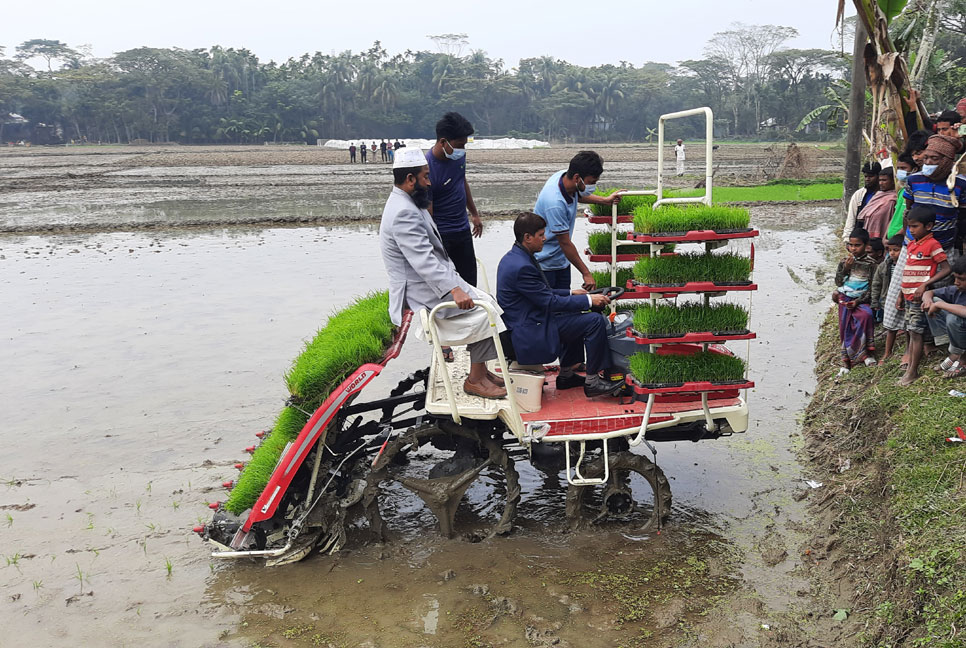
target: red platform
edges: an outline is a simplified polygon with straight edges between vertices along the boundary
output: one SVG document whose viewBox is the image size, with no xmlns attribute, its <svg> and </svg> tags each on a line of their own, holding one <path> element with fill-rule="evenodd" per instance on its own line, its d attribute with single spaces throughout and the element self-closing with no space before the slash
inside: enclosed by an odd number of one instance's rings
<svg viewBox="0 0 966 648">
<path fill-rule="evenodd" d="M 722 233 L 711 230 L 696 230 L 667 235 L 630 233 L 627 240 L 642 243 L 668 243 L 691 242 L 703 242 L 750 238 L 758 236 L 759 232 L 753 228 L 746 231 Z"/>
<path fill-rule="evenodd" d="M 632 292 L 645 298 L 649 298 L 651 294 L 711 293 L 742 291 L 754 291 L 758 289 L 757 284 L 751 283 L 736 285 L 720 285 L 709 281 L 697 282 L 689 282 L 685 284 L 662 286 L 642 284 L 633 280 L 629 280 L 624 297 L 627 298 L 627 293 Z"/>
<path fill-rule="evenodd" d="M 637 343 L 642 345 L 655 344 L 670 344 L 715 343 L 738 340 L 748 340 L 756 338 L 756 334 L 752 332 L 720 335 L 712 332 L 691 332 L 680 336 L 664 337 L 647 337 L 632 329 L 628 329 L 627 336 L 633 338 Z"/>
<path fill-rule="evenodd" d="M 610 254 L 592 254 L 586 249 L 585 254 L 590 262 L 608 263 L 612 262 L 613 258 Z M 634 262 L 643 256 L 647 256 L 648 252 L 642 252 L 638 254 L 618 254 L 616 257 L 617 262 Z"/>
<path fill-rule="evenodd" d="M 544 389 L 541 410 L 531 413 L 522 413 L 523 422 L 548 422 L 552 427 L 545 437 L 558 437 L 572 435 L 612 432 L 640 426 L 645 409 L 645 402 L 620 403 L 615 397 L 603 397 L 587 398 L 579 388 L 557 391 L 555 387 L 556 377 L 550 376 Z M 679 394 L 664 398 L 658 397 L 652 409 L 650 424 L 671 420 L 674 413 L 701 409 L 701 396 L 685 398 Z M 709 400 L 709 406 L 713 408 L 737 406 L 741 401 L 736 394 Z"/>
<path fill-rule="evenodd" d="M 612 224 L 612 216 L 600 216 L 594 215 L 588 217 L 588 222 L 595 224 Z M 634 219 L 634 215 L 618 215 L 617 220 L 618 223 L 632 223 Z"/>
</svg>

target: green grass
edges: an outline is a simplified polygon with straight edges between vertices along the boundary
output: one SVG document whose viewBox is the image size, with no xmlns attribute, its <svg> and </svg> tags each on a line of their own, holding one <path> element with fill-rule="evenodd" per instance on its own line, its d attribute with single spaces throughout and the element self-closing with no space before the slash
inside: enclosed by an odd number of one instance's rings
<svg viewBox="0 0 966 648">
<path fill-rule="evenodd" d="M 612 238 L 611 232 L 604 230 L 595 230 L 588 233 L 588 246 L 592 254 L 610 254 Z M 618 254 L 636 254 L 640 255 L 650 253 L 650 246 L 644 243 L 639 245 L 623 245 L 617 248 Z M 626 240 L 628 233 L 620 230 L 617 234 L 618 240 Z"/>
<path fill-rule="evenodd" d="M 637 331 L 653 335 L 658 334 L 681 334 L 691 332 L 701 332 L 742 331 L 747 329 L 748 317 L 747 311 L 738 305 L 724 303 L 707 306 L 700 304 L 685 304 L 680 306 L 666 305 L 645 305 L 636 309 L 634 315 L 634 327 Z"/>
<path fill-rule="evenodd" d="M 270 433 L 257 448 L 240 475 L 225 504 L 225 509 L 234 514 L 239 514 L 251 507 L 255 502 L 267 483 L 287 443 L 294 441 L 308 420 L 307 416 L 294 407 L 286 407 L 279 414 Z"/>
<path fill-rule="evenodd" d="M 921 361 L 921 377 L 908 388 L 896 385 L 902 348 L 884 366 L 872 370 L 858 369 L 841 378 L 836 377 L 841 345 L 834 311 L 826 318 L 816 349 L 818 383 L 816 395 L 806 411 L 804 435 L 811 455 L 809 465 L 825 469 L 821 475 L 827 492 L 840 494 L 825 504 L 829 518 L 835 520 L 835 540 L 841 543 L 843 554 L 836 559 L 857 567 L 851 581 L 868 614 L 855 622 L 864 627 L 861 645 L 943 648 L 963 647 L 961 626 L 966 616 L 966 459 L 963 444 L 945 443 L 966 420 L 966 399 L 948 396 L 948 389 L 964 390 L 962 380 L 945 380 L 932 368 L 945 355 L 935 354 Z M 842 457 L 851 458 L 851 469 L 843 473 L 838 470 Z"/>
<path fill-rule="evenodd" d="M 635 210 L 634 227 L 635 231 L 641 233 L 679 232 L 697 230 L 723 230 L 748 228 L 750 219 L 748 211 L 742 208 L 715 205 L 711 206 L 699 205 L 690 206 L 664 205 L 655 210 L 646 207 Z"/>
<path fill-rule="evenodd" d="M 326 324 L 306 346 L 285 376 L 286 383 L 299 408 L 287 407 L 280 412 L 269 435 L 259 445 L 239 477 L 224 506 L 230 513 L 239 514 L 252 506 L 268 482 L 286 444 L 294 440 L 309 419 L 301 410 L 311 412 L 353 371 L 363 364 L 380 360 L 392 336 L 393 329 L 388 312 L 388 292 L 380 292 L 358 299 L 346 308 L 332 315 Z"/>
<path fill-rule="evenodd" d="M 634 266 L 634 275 L 637 280 L 645 284 L 679 284 L 693 281 L 732 282 L 747 281 L 751 271 L 751 260 L 747 257 L 731 253 L 724 254 L 687 253 L 674 256 L 658 257 L 641 257 Z"/>
<path fill-rule="evenodd" d="M 800 202 L 832 200 L 838 200 L 842 198 L 843 188 L 841 182 L 802 185 L 794 184 L 772 184 L 749 187 L 724 187 L 714 186 L 712 190 L 712 201 L 716 203 L 743 202 L 775 202 L 779 201 Z M 703 196 L 707 192 L 703 189 L 674 190 L 668 194 L 675 197 L 686 197 Z"/>
<path fill-rule="evenodd" d="M 656 196 L 652 195 L 638 195 L 636 196 L 628 196 L 622 197 L 618 204 L 618 215 L 628 215 L 634 213 L 634 210 L 641 206 L 651 206 L 656 200 Z M 592 214 L 600 216 L 612 216 L 612 206 L 608 205 L 589 204 Z M 615 192 L 625 190 L 617 188 L 609 188 L 605 189 L 599 188 L 594 193 L 594 195 L 603 196 L 609 196 Z"/>
<path fill-rule="evenodd" d="M 623 266 L 618 266 L 617 275 L 617 281 L 616 286 L 621 287 L 625 287 L 628 280 L 633 279 L 633 267 Z M 611 273 L 608 271 L 592 271 L 597 287 L 607 287 L 611 286 Z"/>
<path fill-rule="evenodd" d="M 737 380 L 744 378 L 745 366 L 744 361 L 736 357 L 704 351 L 691 355 L 659 355 L 652 353 L 638 353 L 630 357 L 630 369 L 635 378 L 643 384 L 655 384 L 708 381 L 715 382 Z"/>
<path fill-rule="evenodd" d="M 306 346 L 284 377 L 290 392 L 305 409 L 317 407 L 337 385 L 362 364 L 379 360 L 392 336 L 393 329 L 388 312 L 388 292 L 380 292 L 358 299 L 348 307 L 332 315 L 326 324 Z"/>
</svg>

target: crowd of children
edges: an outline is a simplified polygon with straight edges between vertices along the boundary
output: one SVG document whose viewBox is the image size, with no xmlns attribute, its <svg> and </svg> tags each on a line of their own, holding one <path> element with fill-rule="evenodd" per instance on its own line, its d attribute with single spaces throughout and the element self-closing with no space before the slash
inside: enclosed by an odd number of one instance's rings
<svg viewBox="0 0 966 648">
<path fill-rule="evenodd" d="M 893 169 L 891 158 L 869 163 L 862 168 L 867 183 L 851 197 L 843 236 L 848 254 L 838 265 L 833 300 L 838 306 L 842 362 L 841 376 L 858 365 L 884 365 L 892 356 L 897 338 L 905 333 L 907 344 L 899 365 L 903 372 L 898 384 L 909 385 L 918 378 L 921 364 L 930 351 L 948 345 L 948 356 L 935 367 L 945 378 L 966 376 L 966 264 L 966 174 L 966 137 L 966 104 L 960 102 L 961 113 L 947 110 L 927 125 L 936 129 L 912 132 Z M 885 331 L 885 348 L 877 363 L 875 340 L 877 324 Z"/>
</svg>

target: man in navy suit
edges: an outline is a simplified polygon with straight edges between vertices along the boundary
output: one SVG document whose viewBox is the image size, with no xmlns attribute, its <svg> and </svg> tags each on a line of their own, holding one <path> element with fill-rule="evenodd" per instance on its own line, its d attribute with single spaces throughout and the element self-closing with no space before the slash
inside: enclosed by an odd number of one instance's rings
<svg viewBox="0 0 966 648">
<path fill-rule="evenodd" d="M 497 277 L 498 284 L 497 299 L 503 311 L 503 319 L 509 331 L 517 362 L 521 364 L 543 364 L 560 358 L 561 369 L 556 384 L 557 390 L 583 386 L 587 396 L 614 395 L 622 388 L 597 375 L 610 365 L 605 319 L 600 313 L 586 311 L 592 307 L 603 307 L 611 302 L 605 295 L 589 294 L 584 290 L 553 289 L 532 255 L 544 248 L 546 221 L 537 214 L 527 212 L 519 215 L 514 224 L 515 243 L 499 263 Z M 586 381 L 572 370 L 582 361 L 586 349 Z"/>
</svg>

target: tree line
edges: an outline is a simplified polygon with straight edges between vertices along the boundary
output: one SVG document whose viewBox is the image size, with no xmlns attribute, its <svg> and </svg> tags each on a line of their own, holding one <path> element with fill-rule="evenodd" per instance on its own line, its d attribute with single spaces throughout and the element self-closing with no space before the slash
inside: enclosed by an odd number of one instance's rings
<svg viewBox="0 0 966 648">
<path fill-rule="evenodd" d="M 638 141 L 652 138 L 659 114 L 706 104 L 715 111 L 717 137 L 761 137 L 778 133 L 804 135 L 802 119 L 829 102 L 829 92 L 848 83 L 849 57 L 836 50 L 786 48 L 786 43 L 798 34 L 792 27 L 736 24 L 710 38 L 702 58 L 672 64 L 653 62 L 582 67 L 548 56 L 523 59 L 512 69 L 480 49 L 462 53 L 469 43 L 462 33 L 433 36 L 439 51 L 412 51 L 391 55 L 377 41 L 367 51 L 304 55 L 281 63 L 261 61 L 247 49 L 222 48 L 194 49 L 138 47 L 98 60 L 57 40 L 35 39 L 19 44 L 9 53 L 0 46 L 0 123 L 12 132 L 11 113 L 54 129 L 62 140 L 94 142 L 149 142 L 212 143 L 313 142 L 328 138 L 431 136 L 437 117 L 448 110 L 458 110 L 473 122 L 479 136 L 516 136 L 558 141 Z M 824 133 L 841 125 L 844 116 L 831 109 L 820 120 L 812 113 L 809 129 Z M 703 136 L 703 124 L 690 120 L 674 124 L 669 136 Z M 935 76 L 958 74 L 938 55 Z M 9 139 L 0 129 L 0 142 Z"/>
</svg>

